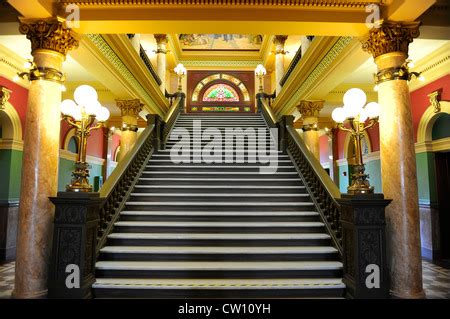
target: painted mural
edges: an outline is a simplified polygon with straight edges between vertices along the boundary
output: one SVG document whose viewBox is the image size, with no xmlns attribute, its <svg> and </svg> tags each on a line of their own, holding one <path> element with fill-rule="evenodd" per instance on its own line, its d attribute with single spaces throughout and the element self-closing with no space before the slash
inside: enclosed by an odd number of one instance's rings
<svg viewBox="0 0 450 319">
<path fill-rule="evenodd" d="M 204 50 L 208 51 L 213 50 L 233 50 L 256 51 L 260 51 L 262 40 L 262 35 L 227 34 L 179 34 L 179 40 L 183 50 Z"/>
</svg>

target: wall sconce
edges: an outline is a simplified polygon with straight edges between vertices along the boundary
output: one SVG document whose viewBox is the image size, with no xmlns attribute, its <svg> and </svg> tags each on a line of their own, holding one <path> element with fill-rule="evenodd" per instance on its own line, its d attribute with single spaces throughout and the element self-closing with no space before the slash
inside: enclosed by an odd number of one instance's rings
<svg viewBox="0 0 450 319">
<path fill-rule="evenodd" d="M 260 93 L 264 92 L 263 81 L 263 77 L 267 74 L 267 70 L 265 68 L 262 64 L 258 64 L 256 68 L 255 69 L 255 75 L 258 77 L 259 81 L 259 91 Z"/>
<path fill-rule="evenodd" d="M 348 193 L 353 195 L 360 194 L 369 194 L 375 191 L 368 181 L 369 175 L 365 173 L 365 166 L 363 162 L 361 143 L 361 140 L 364 135 L 364 132 L 375 125 L 378 121 L 380 110 L 378 103 L 372 102 L 365 105 L 367 98 L 365 93 L 360 89 L 354 88 L 347 91 L 344 95 L 344 106 L 335 109 L 332 113 L 333 120 L 337 123 L 337 127 L 342 130 L 351 133 L 355 148 L 356 158 L 356 165 L 354 165 L 354 172 L 352 175 L 352 183 L 348 188 Z M 350 129 L 344 126 L 347 121 L 350 123 Z M 365 122 L 369 119 L 368 125 L 366 127 Z"/>
<path fill-rule="evenodd" d="M 110 111 L 99 103 L 97 92 L 91 86 L 85 85 L 81 85 L 74 91 L 74 100 L 67 99 L 61 102 L 61 112 L 65 121 L 76 128 L 76 132 L 78 147 L 77 159 L 75 165 L 75 169 L 72 174 L 73 178 L 70 185 L 66 185 L 66 190 L 72 192 L 92 192 L 92 186 L 88 181 L 90 165 L 86 161 L 86 154 L 87 140 L 92 130 L 103 127 L 105 121 L 110 117 Z"/>
<path fill-rule="evenodd" d="M 61 87 L 61 91 L 66 91 L 66 87 L 64 85 L 65 78 L 64 74 L 56 69 L 52 68 L 44 67 L 38 67 L 34 61 L 29 60 L 25 62 L 23 68 L 28 71 L 17 73 L 14 77 L 12 81 L 17 82 L 21 79 L 26 79 L 29 81 L 39 80 L 44 79 L 42 80 L 52 81 L 60 83 Z"/>
<path fill-rule="evenodd" d="M 174 69 L 174 71 L 178 76 L 178 91 L 181 92 L 182 92 L 182 78 L 187 74 L 187 70 L 186 69 L 183 65 L 184 64 L 179 63 Z"/>
</svg>

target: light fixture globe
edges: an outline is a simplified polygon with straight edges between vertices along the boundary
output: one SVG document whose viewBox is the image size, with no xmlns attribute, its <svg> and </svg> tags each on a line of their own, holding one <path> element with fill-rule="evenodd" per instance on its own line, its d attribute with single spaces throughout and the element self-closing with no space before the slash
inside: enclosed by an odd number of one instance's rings
<svg viewBox="0 0 450 319">
<path fill-rule="evenodd" d="M 355 108 L 359 109 L 363 108 L 366 103 L 367 99 L 367 97 L 364 91 L 358 88 L 352 88 L 345 93 L 343 99 L 344 105 L 349 107 L 351 108 Z"/>
<path fill-rule="evenodd" d="M 74 120 L 79 122 L 80 121 L 83 119 L 83 115 L 82 108 L 80 105 L 75 104 L 75 106 L 72 111 L 71 115 Z"/>
<path fill-rule="evenodd" d="M 346 117 L 344 109 L 341 107 L 337 107 L 339 108 L 334 109 L 332 113 L 332 119 L 337 123 L 342 123 L 345 121 Z"/>
<path fill-rule="evenodd" d="M 256 68 L 255 67 L 255 72 L 256 76 L 260 77 L 266 75 L 267 72 L 265 68 L 262 64 L 258 64 Z"/>
<path fill-rule="evenodd" d="M 84 105 L 84 109 L 86 114 L 93 116 L 97 116 L 102 106 L 98 100 L 89 103 Z"/>
<path fill-rule="evenodd" d="M 102 106 L 101 107 L 98 112 L 96 118 L 98 122 L 105 122 L 110 116 L 110 112 L 106 107 Z"/>
<path fill-rule="evenodd" d="M 82 105 L 84 106 L 89 104 L 97 100 L 98 96 L 96 90 L 92 87 L 88 85 L 82 85 L 78 87 L 77 87 L 75 91 L 74 92 L 74 99 L 78 105 Z"/>
<path fill-rule="evenodd" d="M 371 102 L 367 104 L 364 109 L 365 109 L 365 113 L 367 114 L 368 118 L 372 119 L 374 118 L 378 118 L 380 114 L 380 107 L 378 103 L 376 102 Z"/>
<path fill-rule="evenodd" d="M 72 114 L 74 110 L 77 106 L 75 102 L 72 100 L 68 99 L 61 101 L 60 107 L 61 113 L 66 116 L 72 116 Z"/>
<path fill-rule="evenodd" d="M 183 64 L 179 63 L 174 69 L 174 71 L 178 76 L 182 76 L 186 75 L 187 71 Z"/>
<path fill-rule="evenodd" d="M 345 116 L 348 118 L 355 118 L 359 116 L 363 108 L 363 106 L 356 105 L 348 105 L 348 104 L 343 106 Z"/>
</svg>

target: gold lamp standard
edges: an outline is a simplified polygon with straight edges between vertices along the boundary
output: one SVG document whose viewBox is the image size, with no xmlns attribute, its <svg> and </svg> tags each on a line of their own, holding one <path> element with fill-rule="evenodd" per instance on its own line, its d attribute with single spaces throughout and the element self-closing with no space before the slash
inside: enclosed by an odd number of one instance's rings
<svg viewBox="0 0 450 319">
<path fill-rule="evenodd" d="M 78 151 L 77 158 L 72 176 L 71 184 L 66 186 L 66 190 L 72 192 L 92 192 L 92 187 L 88 181 L 90 165 L 86 161 L 86 154 L 87 140 L 92 130 L 101 128 L 109 117 L 110 113 L 108 109 L 99 103 L 97 93 L 91 86 L 85 85 L 81 85 L 74 92 L 74 101 L 69 99 L 62 101 L 61 106 L 61 112 L 65 121 L 76 128 Z"/>
<path fill-rule="evenodd" d="M 263 82 L 263 78 L 267 73 L 266 69 L 265 68 L 262 64 L 258 64 L 256 68 L 255 69 L 255 74 L 259 80 L 259 91 L 260 93 L 264 92 Z"/>
<path fill-rule="evenodd" d="M 354 172 L 352 175 L 352 183 L 348 188 L 348 193 L 353 195 L 360 194 L 369 194 L 374 192 L 374 188 L 370 184 L 368 180 L 369 176 L 365 172 L 365 166 L 363 162 L 361 143 L 365 131 L 375 125 L 378 121 L 380 110 L 378 103 L 372 102 L 365 105 L 367 98 L 365 93 L 360 89 L 354 88 L 347 91 L 344 95 L 344 106 L 335 109 L 332 114 L 332 118 L 337 124 L 338 128 L 351 134 L 354 143 L 356 156 L 355 161 Z M 349 128 L 344 125 L 347 121 L 349 124 Z"/>
<path fill-rule="evenodd" d="M 187 70 L 186 69 L 183 65 L 184 64 L 179 63 L 174 69 L 174 72 L 177 74 L 178 78 L 178 91 L 181 92 L 182 92 L 183 88 L 182 87 L 182 78 L 187 74 Z"/>
</svg>

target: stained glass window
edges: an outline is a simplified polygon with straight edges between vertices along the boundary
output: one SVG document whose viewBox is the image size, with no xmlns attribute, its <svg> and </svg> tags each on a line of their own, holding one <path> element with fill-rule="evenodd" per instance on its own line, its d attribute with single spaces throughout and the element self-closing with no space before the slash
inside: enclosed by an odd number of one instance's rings
<svg viewBox="0 0 450 319">
<path fill-rule="evenodd" d="M 239 101 L 239 97 L 237 93 L 231 86 L 224 84 L 217 84 L 213 85 L 207 89 L 203 96 L 203 101 L 208 102 L 234 102 Z"/>
</svg>

